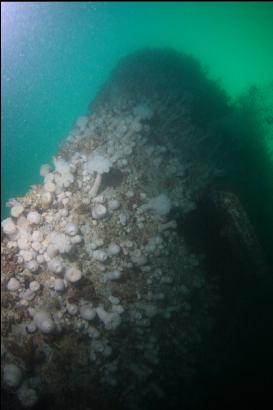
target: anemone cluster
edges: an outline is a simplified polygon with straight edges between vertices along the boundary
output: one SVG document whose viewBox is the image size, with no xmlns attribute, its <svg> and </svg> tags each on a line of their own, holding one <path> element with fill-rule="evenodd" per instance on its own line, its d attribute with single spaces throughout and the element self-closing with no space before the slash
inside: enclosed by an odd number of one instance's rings
<svg viewBox="0 0 273 410">
<path fill-rule="evenodd" d="M 121 408 L 144 409 L 151 397 L 154 403 L 163 398 L 167 391 L 190 381 L 196 371 L 197 351 L 212 323 L 211 307 L 215 302 L 217 287 L 203 267 L 203 255 L 194 254 L 187 246 L 182 232 L 177 229 L 177 214 L 183 215 L 195 208 L 196 195 L 205 189 L 219 171 L 219 148 L 222 138 L 213 129 L 196 120 L 196 109 L 203 115 L 205 90 L 214 90 L 214 96 L 221 94 L 215 86 L 205 79 L 194 61 L 169 51 L 147 51 L 130 56 L 120 63 L 91 106 L 91 114 L 79 118 L 53 161 L 54 168 L 47 164 L 41 166 L 40 172 L 44 179 L 44 184 L 32 186 L 26 196 L 9 200 L 10 216 L 2 221 L 2 347 L 3 386 L 16 394 L 22 406 L 30 408 L 45 396 L 52 395 L 56 403 L 65 402 L 66 392 L 79 389 L 95 399 L 94 407 L 114 400 Z M 211 124 L 216 103 L 206 108 Z M 224 103 L 216 109 L 226 111 Z"/>
</svg>

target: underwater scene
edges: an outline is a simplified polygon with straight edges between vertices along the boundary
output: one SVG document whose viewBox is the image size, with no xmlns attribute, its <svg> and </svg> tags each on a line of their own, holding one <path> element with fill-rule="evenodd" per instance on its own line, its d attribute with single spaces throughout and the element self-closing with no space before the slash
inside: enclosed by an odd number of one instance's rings
<svg viewBox="0 0 273 410">
<path fill-rule="evenodd" d="M 8 410 L 204 410 L 263 409 L 272 407 L 273 363 L 273 2 L 1 2 L 1 367 L 1 405 Z"/>
</svg>

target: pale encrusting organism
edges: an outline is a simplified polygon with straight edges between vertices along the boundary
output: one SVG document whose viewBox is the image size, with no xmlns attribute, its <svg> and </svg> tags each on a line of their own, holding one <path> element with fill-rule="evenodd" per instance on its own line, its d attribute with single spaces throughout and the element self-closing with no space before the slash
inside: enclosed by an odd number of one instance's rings
<svg viewBox="0 0 273 410">
<path fill-rule="evenodd" d="M 207 82 L 196 61 L 168 50 L 145 50 L 122 60 L 93 103 L 89 114 L 79 119 L 71 131 L 58 154 L 53 160 L 54 168 L 44 163 L 40 171 L 45 183 L 35 186 L 23 197 L 10 200 L 11 212 L 9 217 L 2 221 L 3 271 L 2 281 L 7 301 L 3 306 L 4 324 L 2 340 L 4 383 L 15 392 L 23 406 L 32 407 L 45 396 L 52 394 L 57 397 L 64 386 L 78 386 L 77 370 L 81 375 L 81 388 L 95 392 L 98 385 L 128 408 L 141 408 L 147 397 L 164 398 L 164 386 L 168 383 L 170 367 L 166 352 L 176 352 L 182 364 L 179 370 L 179 381 L 190 379 L 195 373 L 195 352 L 211 322 L 209 307 L 214 301 L 210 294 L 217 293 L 217 287 L 212 287 L 202 268 L 202 257 L 192 253 L 187 247 L 182 234 L 177 228 L 177 219 L 195 208 L 196 195 L 212 181 L 222 164 L 215 156 L 221 149 L 221 137 L 208 127 L 204 129 L 194 118 L 195 109 L 207 111 L 203 115 L 213 117 L 214 105 L 205 107 L 204 89 L 209 86 L 217 97 L 222 94 L 217 87 Z M 26 352 L 20 357 L 9 347 L 16 334 L 17 348 Z M 200 308 L 196 309 L 191 296 L 194 292 L 200 300 Z M 217 106 L 217 112 L 225 112 L 225 103 Z M 31 344 L 36 346 L 31 355 L 27 349 Z"/>
</svg>

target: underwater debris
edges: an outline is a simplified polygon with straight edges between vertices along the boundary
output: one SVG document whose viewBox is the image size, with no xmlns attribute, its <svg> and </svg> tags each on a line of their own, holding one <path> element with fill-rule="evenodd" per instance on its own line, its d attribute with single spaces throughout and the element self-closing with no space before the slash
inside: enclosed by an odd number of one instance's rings
<svg viewBox="0 0 273 410">
<path fill-rule="evenodd" d="M 211 127 L 213 120 L 226 113 L 228 105 L 223 91 L 206 79 L 198 63 L 193 59 L 169 50 L 143 50 L 123 59 L 92 103 L 90 114 L 79 119 L 54 160 L 55 170 L 46 165 L 40 167 L 45 183 L 34 187 L 23 197 L 11 202 L 11 216 L 2 222 L 3 238 L 2 293 L 6 293 L 2 301 L 3 367 L 11 365 L 24 368 L 24 360 L 8 348 L 17 328 L 15 344 L 21 347 L 27 342 L 37 344 L 42 355 L 38 363 L 33 355 L 30 377 L 9 369 L 13 384 L 4 379 L 5 388 L 12 388 L 23 406 L 31 407 L 44 397 L 54 394 L 56 410 L 62 405 L 70 408 L 69 395 L 65 396 L 64 391 L 91 393 L 96 398 L 100 392 L 119 408 L 148 408 L 147 396 L 155 403 L 162 399 L 174 380 L 181 389 L 196 374 L 198 348 L 213 322 L 212 308 L 217 300 L 217 285 L 204 268 L 202 255 L 190 251 L 178 230 L 176 209 L 184 216 L 196 207 L 196 197 L 213 182 L 224 162 L 221 151 L 224 136 Z M 249 252 L 256 243 L 247 242 L 251 229 L 238 202 L 243 225 L 233 217 L 234 231 L 244 242 Z M 234 207 L 224 207 L 225 197 L 218 206 L 230 216 L 234 216 Z M 91 408 L 100 408 L 100 399 Z M 205 93 L 212 95 L 208 104 Z M 35 384 L 28 379 L 38 377 Z"/>
<path fill-rule="evenodd" d="M 224 240 L 228 243 L 233 256 L 241 267 L 241 270 L 250 275 L 252 274 L 257 275 L 264 273 L 268 273 L 269 269 L 266 262 L 266 259 L 261 246 L 258 240 L 253 227 L 238 197 L 233 193 L 221 191 L 214 191 L 211 195 L 211 201 L 215 211 L 214 214 L 216 218 L 220 218 L 221 222 L 221 230 L 220 234 Z"/>
</svg>

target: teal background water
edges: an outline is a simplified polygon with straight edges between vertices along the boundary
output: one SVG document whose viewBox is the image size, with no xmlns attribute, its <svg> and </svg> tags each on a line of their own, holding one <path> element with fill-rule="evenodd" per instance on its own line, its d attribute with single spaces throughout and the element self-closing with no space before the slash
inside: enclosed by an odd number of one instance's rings
<svg viewBox="0 0 273 410">
<path fill-rule="evenodd" d="M 39 173 L 40 165 L 51 161 L 51 157 L 57 152 L 59 143 L 68 133 L 76 118 L 87 113 L 88 104 L 95 96 L 97 91 L 121 57 L 141 47 L 171 47 L 193 55 L 209 68 L 209 76 L 219 80 L 234 100 L 250 85 L 263 85 L 273 80 L 273 3 L 260 2 L 232 3 L 189 3 L 155 2 L 71 3 L 66 2 L 40 3 L 3 3 L 1 5 L 2 34 L 1 53 L 2 58 L 1 83 L 2 177 L 1 206 L 2 218 L 8 213 L 4 206 L 8 198 L 23 195 L 31 184 L 42 182 Z"/>
</svg>

